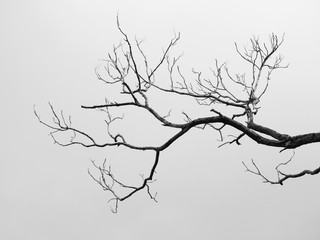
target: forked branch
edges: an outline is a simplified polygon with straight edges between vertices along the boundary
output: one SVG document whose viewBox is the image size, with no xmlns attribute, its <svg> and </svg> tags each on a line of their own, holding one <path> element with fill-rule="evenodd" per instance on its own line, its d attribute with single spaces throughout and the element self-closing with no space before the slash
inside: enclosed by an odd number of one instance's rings
<svg viewBox="0 0 320 240">
<path fill-rule="evenodd" d="M 250 169 L 243 161 L 242 163 L 248 172 L 252 173 L 252 174 L 260 176 L 264 181 L 266 183 L 283 185 L 284 182 L 289 179 L 303 177 L 301 176 L 308 175 L 315 175 L 319 173 L 320 171 L 320 167 L 317 168 L 313 170 L 303 170 L 297 173 L 293 174 L 287 174 L 279 170 L 280 167 L 286 165 L 291 162 L 295 154 L 293 150 L 293 154 L 288 161 L 278 164 L 275 169 L 277 174 L 278 178 L 277 180 L 272 180 L 265 176 L 261 171 L 253 159 L 251 160 L 253 168 L 254 169 Z"/>
<path fill-rule="evenodd" d="M 109 165 L 107 168 L 106 159 L 101 166 L 92 161 L 94 167 L 98 172 L 98 177 L 90 171 L 88 172 L 92 179 L 100 185 L 102 189 L 110 193 L 115 204 L 113 211 L 117 211 L 119 202 L 127 199 L 145 188 L 150 197 L 155 200 L 155 195 L 150 193 L 150 185 L 154 180 L 154 175 L 160 160 L 160 153 L 191 129 L 195 128 L 204 129 L 208 126 L 217 131 L 222 142 L 221 146 L 235 143 L 240 146 L 242 138 L 247 137 L 259 144 L 280 148 L 282 152 L 288 149 L 295 149 L 303 145 L 320 142 L 320 133 L 310 133 L 293 136 L 256 123 L 254 118 L 260 108 L 261 100 L 267 90 L 271 76 L 274 70 L 287 67 L 287 65 L 282 66 L 283 56 L 275 55 L 285 38 L 279 39 L 277 35 L 271 34 L 269 44 L 261 43 L 258 38 L 252 38 L 250 48 L 245 48 L 242 53 L 235 43 L 236 51 L 252 68 L 251 77 L 247 78 L 247 74 L 233 74 L 225 63 L 219 64 L 217 59 L 212 70 L 213 78 L 203 78 L 202 72 L 192 69 L 190 78 L 186 76 L 179 66 L 180 56 L 171 58 L 169 54 L 176 45 L 180 39 L 180 33 L 172 38 L 160 57 L 158 62 L 153 66 L 147 61 L 147 54 L 143 51 L 142 42 L 135 39 L 134 43 L 120 26 L 119 19 L 117 19 L 117 26 L 123 40 L 119 45 L 115 46 L 105 61 L 105 66 L 96 68 L 97 78 L 108 85 L 113 84 L 119 85 L 123 91 L 119 93 L 129 96 L 122 101 L 115 101 L 107 99 L 102 104 L 82 105 L 82 109 L 106 111 L 107 136 L 109 141 L 99 142 L 86 132 L 72 126 L 70 117 L 67 122 L 62 111 L 59 115 L 50 103 L 49 104 L 53 118 L 51 122 L 42 120 L 35 109 L 34 112 L 40 123 L 44 125 L 51 130 L 50 134 L 54 142 L 62 146 L 80 145 L 84 147 L 108 148 L 121 146 L 135 151 L 151 151 L 155 153 L 152 166 L 146 178 L 143 177 L 141 183 L 136 186 L 124 183 L 114 176 Z M 129 107 L 141 109 L 152 116 L 164 129 L 172 129 L 172 135 L 159 146 L 142 146 L 129 142 L 124 134 L 113 132 L 112 125 L 115 121 L 120 121 L 123 117 L 113 117 L 110 110 L 118 107 L 124 111 Z M 169 113 L 164 115 L 150 103 L 149 99 L 153 92 L 161 93 L 165 96 L 173 95 L 182 98 L 192 98 L 202 107 L 207 108 L 207 115 L 191 118 L 189 112 L 181 110 L 184 122 L 174 120 Z M 307 174 L 314 175 L 320 173 L 320 167 L 314 170 L 305 170 L 296 174 L 287 174 L 279 170 L 280 166 L 287 165 L 291 160 L 293 155 L 287 163 L 279 164 L 276 168 L 278 180 L 274 181 L 264 176 L 254 161 L 252 160 L 253 170 L 243 163 L 247 171 L 263 178 L 265 182 L 282 185 L 287 179 L 298 178 Z M 223 133 L 226 127 L 232 127 L 237 133 L 233 136 L 225 137 Z M 168 80 L 158 79 L 158 72 L 164 69 L 170 74 Z M 70 134 L 70 138 L 64 141 L 58 139 L 56 135 L 61 133 Z M 222 112 L 217 110 L 216 105 L 223 105 L 226 109 Z M 100 69 L 105 69 L 107 78 L 101 76 Z M 124 189 L 125 193 L 121 194 L 116 190 L 120 187 Z M 230 110 L 234 112 L 230 117 Z M 166 68 L 161 66 L 167 64 Z"/>
</svg>

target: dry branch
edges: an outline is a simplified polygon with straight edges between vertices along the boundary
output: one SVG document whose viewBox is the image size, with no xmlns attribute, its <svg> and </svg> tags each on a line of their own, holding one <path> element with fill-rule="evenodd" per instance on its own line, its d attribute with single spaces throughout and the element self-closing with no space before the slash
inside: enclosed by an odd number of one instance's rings
<svg viewBox="0 0 320 240">
<path fill-rule="evenodd" d="M 111 140 L 108 142 L 98 143 L 93 137 L 77 128 L 71 126 L 71 118 L 67 122 L 62 111 L 59 115 L 49 102 L 53 118 L 51 123 L 43 121 L 35 110 L 34 112 L 40 123 L 52 130 L 50 134 L 56 144 L 63 146 L 78 145 L 85 147 L 109 147 L 122 146 L 133 150 L 146 151 L 153 151 L 155 155 L 151 169 L 147 177 L 142 179 L 141 185 L 133 186 L 123 183 L 114 176 L 110 167 L 106 167 L 106 161 L 100 166 L 93 162 L 93 166 L 99 172 L 98 177 L 89 171 L 91 178 L 99 184 L 102 188 L 113 196 L 111 200 L 116 202 L 114 211 L 117 211 L 119 201 L 123 201 L 145 188 L 150 197 L 155 200 L 155 196 L 150 193 L 149 184 L 154 181 L 154 174 L 159 163 L 160 153 L 191 129 L 196 128 L 204 129 L 209 126 L 218 132 L 223 145 L 236 143 L 240 146 L 242 138 L 247 137 L 259 144 L 280 148 L 282 152 L 287 149 L 294 149 L 306 144 L 320 142 L 320 133 L 310 133 L 293 136 L 279 132 L 271 128 L 255 123 L 254 118 L 259 111 L 261 100 L 269 86 L 269 81 L 274 70 L 288 67 L 281 65 L 284 57 L 275 55 L 285 38 L 280 39 L 274 33 L 270 37 L 269 45 L 260 42 L 259 38 L 252 38 L 250 48 L 245 48 L 243 52 L 235 45 L 237 53 L 252 67 L 252 79 L 247 79 L 245 74 L 232 74 L 225 63 L 221 64 L 216 60 L 214 69 L 211 69 L 214 75 L 214 79 L 204 79 L 200 71 L 192 70 L 195 81 L 191 82 L 182 72 L 178 65 L 181 56 L 170 58 L 169 53 L 180 39 L 180 33 L 172 38 L 160 57 L 159 62 L 152 67 L 147 59 L 147 55 L 142 48 L 142 42 L 137 40 L 133 43 L 121 27 L 117 18 L 117 27 L 123 38 L 122 42 L 113 48 L 113 52 L 108 55 L 104 69 L 108 75 L 108 80 L 100 76 L 101 66 L 96 68 L 97 78 L 107 84 L 121 84 L 124 92 L 118 93 L 128 95 L 131 100 L 120 102 L 106 100 L 104 104 L 92 105 L 81 105 L 83 109 L 96 109 L 106 111 L 107 134 Z M 111 134 L 112 123 L 123 119 L 118 117 L 112 117 L 109 110 L 113 108 L 123 108 L 129 107 L 142 109 L 151 115 L 165 128 L 173 128 L 176 132 L 159 146 L 139 146 L 127 141 L 124 135 L 119 133 Z M 180 97 L 194 98 L 199 104 L 208 107 L 208 112 L 210 116 L 191 119 L 187 112 L 182 112 L 185 118 L 184 123 L 171 121 L 170 114 L 163 116 L 149 102 L 149 94 L 150 88 L 164 94 L 170 94 Z M 282 185 L 288 179 L 301 177 L 307 174 L 313 175 L 320 173 L 320 167 L 314 170 L 305 170 L 296 174 L 286 174 L 276 168 L 279 178 L 275 180 L 270 180 L 263 175 L 252 159 L 253 171 L 243 162 L 247 171 L 259 176 L 269 183 Z M 161 67 L 166 64 L 169 74 L 168 87 L 164 87 L 158 83 L 157 74 Z M 223 131 L 226 126 L 233 128 L 239 133 L 230 141 L 225 141 Z M 67 142 L 61 142 L 56 139 L 56 133 L 71 133 L 71 139 Z M 225 106 L 226 110 L 232 109 L 236 112 L 231 116 L 214 108 L 217 104 Z M 121 196 L 114 190 L 116 185 L 128 190 L 127 194 Z M 246 98 L 242 97 L 230 84 L 236 87 L 241 87 L 246 94 Z M 138 60 L 137 54 L 144 60 L 141 64 Z M 79 137 L 87 141 L 79 141 Z M 290 162 L 292 158 L 285 164 Z"/>
</svg>

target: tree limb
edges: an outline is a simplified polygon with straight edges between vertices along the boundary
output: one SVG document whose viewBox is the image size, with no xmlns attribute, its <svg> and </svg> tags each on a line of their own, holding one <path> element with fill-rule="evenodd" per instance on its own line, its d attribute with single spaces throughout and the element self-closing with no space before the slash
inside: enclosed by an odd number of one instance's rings
<svg viewBox="0 0 320 240">
<path fill-rule="evenodd" d="M 124 39 L 119 45 L 113 48 L 112 54 L 108 54 L 105 69 L 109 79 L 102 78 L 99 72 L 101 66 L 96 69 L 97 78 L 108 84 L 121 84 L 123 91 L 119 94 L 127 94 L 131 99 L 127 101 L 119 102 L 106 100 L 104 104 L 82 105 L 81 108 L 89 110 L 104 110 L 107 114 L 107 135 L 111 140 L 100 143 L 89 134 L 78 128 L 72 126 L 71 117 L 67 122 L 62 111 L 59 115 L 49 102 L 49 106 L 53 117 L 51 123 L 42 119 L 34 108 L 34 112 L 39 122 L 51 130 L 50 134 L 54 142 L 62 146 L 80 145 L 84 147 L 117 147 L 121 146 L 129 149 L 141 151 L 153 151 L 155 155 L 152 166 L 147 177 L 142 179 L 141 183 L 136 186 L 125 184 L 116 178 L 113 174 L 110 167 L 106 167 L 106 159 L 101 166 L 92 161 L 94 168 L 100 173 L 98 178 L 88 170 L 90 177 L 113 196 L 111 200 L 115 201 L 115 207 L 113 211 L 117 211 L 119 202 L 126 200 L 141 190 L 146 189 L 149 196 L 154 200 L 156 195 L 151 195 L 149 184 L 154 181 L 154 175 L 160 159 L 160 153 L 166 149 L 191 129 L 196 128 L 204 129 L 209 126 L 218 132 L 222 142 L 221 146 L 235 143 L 239 146 L 242 138 L 247 137 L 259 144 L 267 146 L 281 148 L 281 152 L 288 149 L 295 149 L 303 145 L 320 142 L 320 132 L 297 135 L 283 134 L 271 128 L 255 123 L 254 118 L 260 108 L 261 99 L 267 90 L 272 72 L 277 69 L 288 67 L 280 65 L 284 57 L 274 55 L 285 40 L 282 36 L 281 41 L 274 33 L 270 37 L 270 46 L 260 42 L 258 38 L 251 38 L 251 48 L 241 52 L 235 43 L 236 51 L 252 68 L 252 79 L 247 79 L 245 74 L 237 74 L 233 75 L 225 63 L 219 64 L 216 59 L 214 69 L 211 69 L 214 79 L 203 78 L 201 71 L 191 70 L 195 80 L 191 81 L 183 73 L 178 65 L 181 55 L 170 60 L 169 53 L 180 39 L 180 34 L 174 36 L 163 52 L 158 63 L 152 68 L 148 62 L 147 56 L 142 49 L 142 42 L 137 40 L 132 44 L 127 34 L 123 31 L 117 17 L 117 26 L 119 31 Z M 124 108 L 129 107 L 142 109 L 151 115 L 162 127 L 174 129 L 174 133 L 159 146 L 141 146 L 131 143 L 120 133 L 111 133 L 112 123 L 123 118 L 121 117 L 113 117 L 109 110 L 116 108 Z M 202 107 L 206 107 L 209 116 L 202 116 L 192 119 L 187 112 L 181 111 L 186 120 L 182 122 L 172 121 L 170 113 L 164 116 L 150 104 L 149 98 L 151 94 L 149 89 L 164 94 L 169 94 L 184 98 L 193 98 Z M 267 182 L 273 184 L 281 184 L 288 179 L 301 177 L 307 174 L 314 175 L 320 173 L 320 167 L 314 170 L 307 170 L 294 174 L 285 174 L 277 169 L 281 165 L 285 165 L 290 162 L 292 158 L 286 163 L 278 165 L 276 169 L 279 177 L 277 181 L 273 181 L 264 176 L 252 159 L 253 171 L 243 163 L 247 171 L 260 176 Z M 169 81 L 159 84 L 157 80 L 157 74 L 163 64 L 167 64 L 167 70 L 169 74 Z M 231 141 L 224 141 L 223 132 L 226 127 L 234 128 L 237 133 Z M 64 142 L 56 137 L 58 133 L 70 134 L 70 139 Z M 143 57 L 143 63 L 141 68 L 134 52 L 136 47 L 137 52 Z M 114 190 L 116 186 L 127 190 L 126 194 L 121 195 Z M 214 109 L 218 105 L 223 105 L 226 109 L 222 112 Z M 229 116 L 230 110 L 234 111 L 233 116 Z M 242 91 L 235 91 L 241 87 Z M 132 73 L 135 78 L 130 78 Z"/>
</svg>

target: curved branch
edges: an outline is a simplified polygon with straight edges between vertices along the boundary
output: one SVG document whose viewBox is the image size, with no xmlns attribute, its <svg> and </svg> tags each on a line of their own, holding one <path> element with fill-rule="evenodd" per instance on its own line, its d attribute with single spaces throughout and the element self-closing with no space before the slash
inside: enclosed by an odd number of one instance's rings
<svg viewBox="0 0 320 240">
<path fill-rule="evenodd" d="M 320 173 L 320 167 L 317 168 L 313 170 L 304 170 L 298 173 L 294 174 L 286 174 L 279 170 L 279 167 L 285 165 L 286 165 L 290 162 L 291 162 L 295 154 L 295 152 L 293 152 L 293 154 L 290 159 L 286 162 L 282 163 L 279 164 L 275 169 L 278 175 L 278 180 L 271 180 L 264 175 L 261 171 L 257 165 L 253 160 L 254 159 L 251 160 L 253 167 L 254 165 L 255 170 L 251 170 L 244 162 L 241 163 L 245 166 L 246 170 L 247 171 L 255 175 L 257 175 L 264 179 L 265 184 L 266 183 L 283 185 L 286 180 L 293 178 L 297 178 L 301 177 L 305 175 L 315 175 Z M 279 176 L 281 175 L 282 177 Z"/>
<path fill-rule="evenodd" d="M 289 179 L 293 178 L 297 178 L 301 177 L 305 175 L 315 175 L 320 173 L 320 167 L 317 168 L 313 170 L 304 170 L 298 173 L 294 174 L 285 174 L 279 171 L 283 176 L 283 178 L 279 179 L 278 183 L 281 185 L 283 185 L 283 182 Z"/>
<path fill-rule="evenodd" d="M 95 177 L 89 170 L 88 172 L 92 179 L 98 183 L 104 190 L 111 193 L 115 202 L 115 213 L 118 208 L 118 203 L 145 189 L 151 198 L 156 201 L 155 196 L 151 194 L 149 184 L 153 182 L 156 169 L 159 163 L 160 153 L 166 149 L 191 129 L 196 128 L 204 129 L 208 125 L 218 132 L 221 140 L 224 141 L 223 132 L 226 127 L 230 127 L 238 131 L 231 141 L 224 142 L 219 146 L 236 143 L 240 146 L 240 141 L 245 135 L 255 142 L 262 145 L 282 148 L 281 152 L 287 149 L 294 149 L 303 145 L 320 142 L 320 133 L 310 133 L 293 136 L 281 133 L 274 129 L 254 123 L 254 117 L 258 112 L 259 104 L 269 85 L 271 74 L 275 69 L 288 67 L 280 67 L 283 57 L 273 57 L 283 42 L 283 38 L 279 41 L 277 36 L 272 34 L 270 38 L 270 46 L 260 43 L 258 38 L 251 39 L 251 48 L 241 53 L 236 43 L 236 51 L 252 68 L 252 79 L 248 81 L 244 74 L 233 77 L 225 63 L 219 65 L 216 59 L 213 80 L 204 78 L 201 72 L 193 70 L 191 72 L 195 82 L 189 82 L 187 77 L 183 75 L 177 63 L 181 57 L 174 57 L 171 61 L 168 54 L 180 39 L 180 34 L 172 39 L 164 50 L 160 59 L 153 69 L 149 68 L 146 55 L 142 50 L 141 41 L 135 40 L 136 45 L 131 43 L 126 33 L 121 29 L 118 17 L 117 18 L 117 27 L 126 43 L 113 48 L 113 53 L 108 55 L 106 71 L 111 80 L 103 79 L 96 68 L 97 78 L 108 84 L 121 84 L 123 91 L 119 94 L 127 94 L 131 99 L 126 102 L 110 102 L 106 100 L 105 104 L 87 106 L 82 104 L 81 108 L 103 110 L 108 114 L 105 122 L 107 126 L 106 135 L 112 140 L 109 142 L 99 143 L 89 134 L 77 128 L 71 126 L 71 119 L 67 122 L 62 112 L 58 115 L 50 103 L 49 104 L 53 117 L 51 123 L 42 120 L 34 108 L 34 112 L 39 122 L 51 130 L 50 134 L 54 142 L 62 146 L 80 145 L 84 147 L 117 147 L 122 146 L 132 150 L 145 151 L 155 151 L 155 156 L 147 177 L 137 186 L 128 185 L 117 179 L 111 171 L 111 167 L 106 168 L 106 159 L 100 167 L 92 161 L 94 168 L 99 171 L 99 177 Z M 108 109 L 126 107 L 128 106 L 143 109 L 156 119 L 158 123 L 167 128 L 177 129 L 168 139 L 158 146 L 139 146 L 129 143 L 122 133 L 114 133 L 110 129 L 113 122 L 123 117 L 112 117 Z M 182 115 L 186 118 L 183 123 L 171 121 L 170 114 L 163 116 L 149 103 L 150 88 L 164 94 L 169 93 L 182 97 L 190 97 L 195 99 L 199 105 L 207 107 L 209 116 L 192 119 L 186 112 L 182 111 Z M 267 182 L 274 184 L 281 184 L 288 179 L 301 177 L 307 174 L 314 175 L 320 173 L 320 167 L 314 170 L 305 170 L 296 174 L 285 174 L 276 168 L 279 177 L 278 181 L 271 181 L 263 175 L 256 164 L 251 160 L 255 170 L 251 170 L 243 163 L 248 171 L 260 176 Z M 168 65 L 166 69 L 169 73 L 169 79 L 164 87 L 156 81 L 156 73 L 164 63 Z M 236 111 L 229 118 L 227 114 L 215 110 L 215 104 L 219 104 Z M 134 54 L 134 47 L 141 55 L 143 60 L 144 72 L 141 74 L 139 63 Z M 65 142 L 59 141 L 55 135 L 59 133 L 71 133 L 71 138 Z M 121 196 L 115 189 L 115 185 L 127 189 L 127 193 Z M 240 93 L 234 90 L 239 88 L 243 89 Z M 125 62 L 121 61 L 119 56 L 124 57 Z M 129 74 L 133 74 L 134 79 L 132 79 Z"/>
</svg>

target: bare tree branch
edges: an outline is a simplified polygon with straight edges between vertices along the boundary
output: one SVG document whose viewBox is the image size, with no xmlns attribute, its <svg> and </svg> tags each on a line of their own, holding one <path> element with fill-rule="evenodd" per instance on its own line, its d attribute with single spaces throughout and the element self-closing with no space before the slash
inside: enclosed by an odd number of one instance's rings
<svg viewBox="0 0 320 240">
<path fill-rule="evenodd" d="M 160 160 L 160 154 L 191 129 L 196 128 L 203 130 L 208 126 L 218 132 L 221 143 L 220 147 L 229 144 L 241 145 L 240 140 L 246 137 L 259 144 L 281 148 L 280 152 L 289 149 L 295 149 L 307 144 L 320 142 L 320 132 L 297 135 L 290 135 L 256 123 L 254 119 L 260 108 L 261 99 L 265 94 L 269 86 L 269 81 L 274 70 L 288 67 L 288 65 L 281 66 L 284 57 L 275 55 L 284 40 L 284 35 L 280 40 L 276 34 L 270 34 L 269 44 L 263 43 L 258 38 L 254 37 L 250 40 L 251 46 L 241 51 L 235 42 L 236 53 L 248 63 L 252 70 L 249 78 L 244 74 L 232 73 L 226 63 L 219 64 L 216 59 L 214 67 L 210 69 L 213 74 L 213 78 L 204 78 L 202 72 L 192 69 L 191 78 L 184 74 L 178 64 L 182 56 L 170 58 L 169 53 L 177 44 L 180 39 L 180 34 L 174 36 L 164 50 L 158 61 L 153 68 L 148 61 L 147 54 L 143 51 L 142 42 L 137 39 L 132 43 L 126 33 L 121 27 L 117 16 L 117 27 L 124 40 L 114 47 L 112 51 L 105 60 L 105 66 L 100 65 L 95 69 L 97 78 L 107 84 L 119 85 L 123 91 L 119 93 L 129 96 L 121 102 L 106 100 L 103 104 L 82 105 L 81 108 L 89 110 L 100 110 L 106 113 L 107 136 L 111 141 L 98 142 L 89 134 L 79 128 L 72 126 L 71 118 L 65 118 L 63 112 L 58 113 L 49 102 L 49 106 L 52 114 L 52 121 L 43 121 L 35 109 L 33 110 L 39 122 L 51 130 L 50 134 L 54 142 L 62 146 L 80 145 L 84 147 L 123 147 L 133 150 L 154 152 L 155 156 L 147 177 L 141 175 L 142 179 L 141 183 L 135 186 L 120 181 L 111 171 L 111 166 L 107 166 L 106 158 L 101 166 L 92 161 L 94 169 L 98 172 L 98 176 L 88 170 L 90 177 L 112 196 L 110 200 L 115 202 L 114 212 L 118 211 L 118 203 L 145 189 L 150 198 L 156 201 L 156 194 L 151 194 L 150 185 L 154 180 L 154 175 Z M 114 131 L 112 127 L 115 121 L 121 121 L 123 116 L 113 117 L 110 109 L 119 108 L 124 110 L 128 107 L 142 109 L 153 117 L 164 128 L 173 130 L 173 134 L 161 144 L 156 146 L 141 146 L 131 143 L 127 140 L 125 135 Z M 207 115 L 194 118 L 185 110 L 180 111 L 184 122 L 173 121 L 170 115 L 171 109 L 166 116 L 152 105 L 149 99 L 154 91 L 167 95 L 171 95 L 183 98 L 192 98 L 202 107 L 207 108 Z M 253 170 L 243 163 L 247 171 L 263 178 L 265 182 L 282 185 L 287 179 L 298 178 L 307 174 L 314 175 L 320 173 L 320 167 L 314 170 L 307 170 L 294 174 L 286 174 L 279 170 L 279 167 L 289 164 L 293 156 L 285 163 L 280 164 L 275 168 L 279 178 L 274 181 L 267 178 L 252 159 Z M 161 80 L 161 85 L 156 75 L 160 69 L 165 69 L 169 74 L 168 82 Z M 224 133 L 226 127 L 232 128 L 237 132 L 224 139 Z M 57 135 L 62 133 L 71 136 L 67 141 L 58 140 Z M 109 78 L 102 77 L 100 72 L 103 68 Z M 127 191 L 121 195 L 117 190 L 119 187 Z M 216 110 L 218 105 L 224 106 L 225 111 Z M 234 113 L 229 117 L 230 110 Z M 166 68 L 160 67 L 166 64 Z M 141 57 L 137 59 L 136 54 Z M 142 58 L 142 62 L 138 60 Z"/>
</svg>

